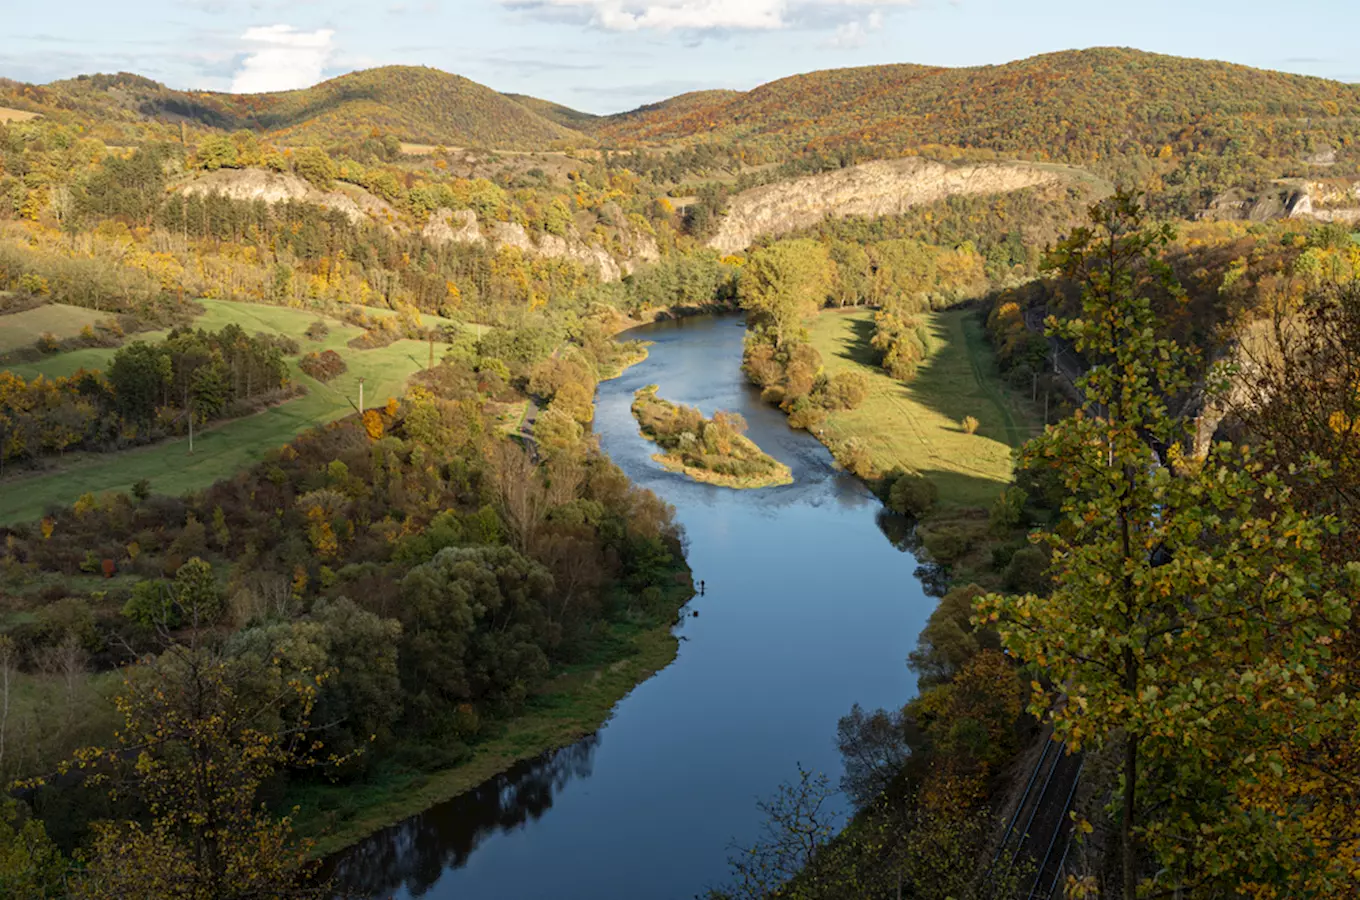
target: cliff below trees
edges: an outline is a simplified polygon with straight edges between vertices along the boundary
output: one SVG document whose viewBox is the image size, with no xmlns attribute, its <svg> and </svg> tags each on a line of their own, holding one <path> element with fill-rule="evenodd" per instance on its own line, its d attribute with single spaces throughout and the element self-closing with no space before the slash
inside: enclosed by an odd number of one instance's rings
<svg viewBox="0 0 1360 900">
<path fill-rule="evenodd" d="M 864 164 L 751 189 L 735 196 L 709 246 L 727 254 L 744 250 L 758 237 L 781 235 L 817 224 L 827 217 L 865 216 L 870 217 L 900 215 L 912 207 L 959 195 L 1000 194 L 1077 177 L 1058 167 L 1011 163 L 950 166 L 934 161 L 914 157 Z"/>
</svg>

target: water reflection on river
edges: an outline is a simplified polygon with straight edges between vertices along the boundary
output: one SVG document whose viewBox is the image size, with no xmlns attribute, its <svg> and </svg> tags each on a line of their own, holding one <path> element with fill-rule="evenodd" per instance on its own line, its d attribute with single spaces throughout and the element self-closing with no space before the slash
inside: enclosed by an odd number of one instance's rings
<svg viewBox="0 0 1360 900">
<path fill-rule="evenodd" d="M 840 763 L 834 742 L 836 720 L 856 701 L 870 707 L 900 704 L 912 694 L 915 682 L 903 662 L 934 603 L 921 588 L 902 528 L 855 479 L 835 470 L 825 449 L 809 435 L 788 429 L 782 414 L 761 402 L 739 372 L 743 330 L 738 319 L 723 316 L 655 325 L 628 335 L 656 341 L 648 360 L 600 388 L 595 427 L 605 450 L 632 478 L 674 504 L 689 536 L 689 561 L 708 593 L 694 599 L 680 629 L 683 640 L 677 662 L 633 691 L 600 734 L 517 767 L 467 795 L 375 835 L 349 853 L 337 869 L 341 885 L 359 897 L 428 897 L 443 900 L 665 900 L 692 897 L 724 879 L 729 842 L 752 837 L 761 823 L 754 803 L 803 766 L 839 777 Z M 712 411 L 723 408 L 744 414 L 756 444 L 793 468 L 795 484 L 756 491 L 738 491 L 697 484 L 662 470 L 649 457 L 655 448 L 640 437 L 628 408 L 635 389 L 659 383 L 661 397 Z"/>
</svg>

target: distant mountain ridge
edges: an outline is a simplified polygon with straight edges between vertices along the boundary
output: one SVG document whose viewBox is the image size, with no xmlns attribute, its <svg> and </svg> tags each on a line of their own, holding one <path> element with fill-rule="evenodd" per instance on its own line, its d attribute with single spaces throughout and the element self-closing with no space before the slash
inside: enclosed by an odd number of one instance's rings
<svg viewBox="0 0 1360 900">
<path fill-rule="evenodd" d="M 1110 157 L 1238 153 L 1263 158 L 1300 158 L 1333 149 L 1360 146 L 1360 86 L 1218 62 L 1179 58 L 1114 47 L 1047 54 L 1001 65 L 951 68 L 906 64 L 820 71 L 778 80 L 745 92 L 718 90 L 689 93 L 617 115 L 597 117 L 537 98 L 501 93 L 460 76 L 425 67 L 391 66 L 351 73 L 303 90 L 251 95 L 174 90 L 137 75 L 95 75 L 39 86 L 0 81 L 0 106 L 115 120 L 178 123 L 229 131 L 244 128 L 267 133 L 291 144 L 363 140 L 378 131 L 415 143 L 514 149 L 584 146 L 628 147 L 716 140 L 758 144 L 782 154 L 853 150 L 859 159 L 909 155 L 934 146 L 990 151 L 1000 157 L 1048 158 L 1087 165 Z"/>
<path fill-rule="evenodd" d="M 981 148 L 1004 154 L 1046 153 L 1057 159 L 1090 160 L 1128 151 L 1134 144 L 1154 154 L 1167 145 L 1175 152 L 1230 150 L 1245 142 L 1264 156 L 1302 152 L 1310 141 L 1360 138 L 1360 86 L 1226 63 L 1167 56 L 1120 48 L 1100 48 L 1043 55 L 1000 65 L 960 68 L 931 67 L 907 64 L 820 71 L 774 81 L 744 93 L 692 96 L 689 102 L 668 101 L 604 119 L 595 130 L 602 143 L 664 143 L 707 138 L 761 142 L 802 149 L 862 147 L 881 155 L 899 154 L 929 145 Z"/>
<path fill-rule="evenodd" d="M 389 66 L 346 74 L 306 89 L 266 94 L 237 94 L 175 90 L 140 76 L 127 74 L 84 76 L 18 92 L 37 105 L 95 118 L 134 119 L 190 124 L 227 131 L 245 129 L 267 133 L 290 144 L 364 140 L 376 130 L 414 143 L 533 149 L 564 143 L 592 143 L 591 138 L 558 122 L 574 115 L 584 121 L 592 118 L 542 101 L 523 102 L 462 77 L 426 67 Z"/>
</svg>

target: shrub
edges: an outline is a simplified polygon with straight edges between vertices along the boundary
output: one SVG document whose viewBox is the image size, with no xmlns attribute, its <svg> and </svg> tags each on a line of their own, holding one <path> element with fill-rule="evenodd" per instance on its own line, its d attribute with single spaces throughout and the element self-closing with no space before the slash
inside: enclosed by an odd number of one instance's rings
<svg viewBox="0 0 1360 900">
<path fill-rule="evenodd" d="M 961 429 L 967 434 L 971 435 L 975 433 L 979 426 L 979 422 L 975 417 L 968 415 L 963 418 L 961 422 Z"/>
<path fill-rule="evenodd" d="M 898 513 L 915 518 L 921 518 L 932 510 L 938 501 L 938 489 L 932 481 L 918 474 L 907 473 L 898 477 L 891 486 L 889 496 L 889 507 Z"/>
<path fill-rule="evenodd" d="M 319 353 L 315 352 L 308 353 L 299 363 L 299 368 L 306 374 L 323 382 L 327 382 L 347 371 L 347 366 L 342 357 L 335 350 L 326 350 Z"/>
<path fill-rule="evenodd" d="M 54 333 L 48 332 L 43 332 L 37 340 L 36 345 L 40 352 L 45 353 L 56 353 L 60 348 L 60 342 Z"/>
<path fill-rule="evenodd" d="M 1048 593 L 1051 587 L 1048 575 L 1049 560 L 1047 555 L 1041 547 L 1029 546 L 1018 550 L 1014 553 L 1004 572 L 1004 583 L 1007 590 L 1015 593 L 1036 594 L 1043 595 Z"/>
<path fill-rule="evenodd" d="M 325 320 L 319 319 L 310 324 L 305 332 L 305 336 L 312 341 L 320 341 L 325 339 L 329 334 L 329 327 Z"/>
<path fill-rule="evenodd" d="M 989 517 L 992 528 L 999 532 L 1007 531 L 1019 525 L 1023 519 L 1025 508 L 1028 498 L 1024 491 L 1015 487 L 1008 487 L 999 494 L 992 507 Z"/>
<path fill-rule="evenodd" d="M 868 378 L 861 372 L 849 371 L 832 376 L 826 383 L 823 399 L 824 404 L 828 410 L 854 410 L 864 402 L 868 392 Z"/>
<path fill-rule="evenodd" d="M 816 433 L 824 425 L 826 418 L 826 413 L 821 407 L 805 398 L 800 398 L 791 405 L 787 421 L 790 427 Z"/>
<path fill-rule="evenodd" d="M 933 562 L 948 566 L 956 562 L 971 550 L 980 536 L 976 528 L 970 527 L 970 523 L 951 522 L 928 527 L 922 526 L 917 530 L 925 550 Z"/>
<path fill-rule="evenodd" d="M 875 471 L 871 455 L 867 447 L 856 438 L 851 438 L 836 445 L 832 451 L 837 463 L 856 476 L 867 479 L 873 477 Z"/>
</svg>

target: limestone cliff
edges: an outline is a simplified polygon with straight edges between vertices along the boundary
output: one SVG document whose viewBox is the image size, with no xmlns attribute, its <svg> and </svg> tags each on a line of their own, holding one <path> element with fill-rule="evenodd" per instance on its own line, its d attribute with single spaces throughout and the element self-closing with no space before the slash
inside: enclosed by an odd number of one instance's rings
<svg viewBox="0 0 1360 900">
<path fill-rule="evenodd" d="M 422 231 L 422 237 L 434 244 L 461 243 L 480 245 L 486 242 L 479 226 L 476 214 L 471 210 L 454 211 L 447 208 L 441 208 L 431 213 Z"/>
<path fill-rule="evenodd" d="M 311 203 L 339 211 L 353 222 L 369 219 L 392 226 L 398 219 L 398 213 L 389 203 L 356 186 L 343 184 L 330 191 L 322 191 L 298 176 L 259 169 L 221 169 L 200 176 L 178 187 L 179 191 L 187 195 L 206 195 L 219 194 L 233 199 L 249 201 L 262 200 L 271 204 L 290 200 Z"/>
<path fill-rule="evenodd" d="M 911 207 L 962 194 L 998 194 L 1055 182 L 1062 178 L 1058 170 L 1017 163 L 952 166 L 919 158 L 909 158 L 874 162 L 752 189 L 734 196 L 716 234 L 708 245 L 726 254 L 743 250 L 761 235 L 778 235 L 814 225 L 826 217 L 899 215 Z"/>
</svg>

